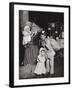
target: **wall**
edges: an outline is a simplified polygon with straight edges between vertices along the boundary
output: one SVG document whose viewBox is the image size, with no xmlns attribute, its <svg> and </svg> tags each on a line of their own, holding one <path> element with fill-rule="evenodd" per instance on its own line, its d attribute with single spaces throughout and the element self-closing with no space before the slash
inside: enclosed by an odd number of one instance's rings
<svg viewBox="0 0 72 90">
<path fill-rule="evenodd" d="M 0 3 L 0 90 L 4 90 L 8 89 L 6 90 L 12 89 L 8 87 L 9 72 L 9 2 L 13 1 L 18 2 L 24 2 L 35 3 L 39 3 L 54 4 L 58 4 L 71 5 L 71 10 L 72 8 L 72 0 L 1 0 Z M 27 90 L 31 89 L 32 90 L 38 90 L 36 89 L 43 90 L 55 90 L 53 89 L 58 90 L 71 90 L 72 88 L 72 84 L 70 85 L 61 85 L 51 86 L 39 87 L 35 87 L 21 88 L 14 88 L 18 90 L 19 89 L 20 90 L 22 89 L 25 90 L 23 89 Z M 71 13 L 72 15 L 72 12 Z M 72 20 L 71 21 L 72 23 Z M 72 69 L 72 66 L 71 67 Z"/>
</svg>

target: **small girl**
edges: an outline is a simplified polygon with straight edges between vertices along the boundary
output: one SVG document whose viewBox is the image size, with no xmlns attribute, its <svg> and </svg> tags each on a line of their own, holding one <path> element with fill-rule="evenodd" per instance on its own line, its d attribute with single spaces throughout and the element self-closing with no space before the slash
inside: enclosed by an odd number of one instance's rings
<svg viewBox="0 0 72 90">
<path fill-rule="evenodd" d="M 34 73 L 38 75 L 45 74 L 46 72 L 45 63 L 46 59 L 46 55 L 45 50 L 44 48 L 40 48 L 39 54 L 37 59 L 37 63 Z"/>
</svg>

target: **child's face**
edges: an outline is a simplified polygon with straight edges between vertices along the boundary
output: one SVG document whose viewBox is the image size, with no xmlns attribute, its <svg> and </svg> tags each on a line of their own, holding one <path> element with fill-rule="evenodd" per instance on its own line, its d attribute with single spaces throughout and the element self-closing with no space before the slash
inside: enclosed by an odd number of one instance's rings
<svg viewBox="0 0 72 90">
<path fill-rule="evenodd" d="M 45 51 L 41 51 L 41 54 L 42 56 L 45 55 Z"/>
</svg>

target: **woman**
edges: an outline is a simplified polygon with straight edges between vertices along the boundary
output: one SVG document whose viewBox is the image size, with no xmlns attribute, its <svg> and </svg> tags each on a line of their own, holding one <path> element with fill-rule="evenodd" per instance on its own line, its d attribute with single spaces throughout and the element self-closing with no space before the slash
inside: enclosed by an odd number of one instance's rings
<svg viewBox="0 0 72 90">
<path fill-rule="evenodd" d="M 24 26 L 23 37 L 23 44 L 25 48 L 24 59 L 24 64 L 25 70 L 24 68 L 25 72 L 29 73 L 33 73 L 36 63 L 36 61 L 38 53 L 38 49 L 37 45 L 34 45 L 32 35 L 33 35 L 31 31 L 31 27 L 30 26 L 26 24 L 25 28 Z M 28 24 L 29 24 L 29 23 L 28 22 Z"/>
</svg>

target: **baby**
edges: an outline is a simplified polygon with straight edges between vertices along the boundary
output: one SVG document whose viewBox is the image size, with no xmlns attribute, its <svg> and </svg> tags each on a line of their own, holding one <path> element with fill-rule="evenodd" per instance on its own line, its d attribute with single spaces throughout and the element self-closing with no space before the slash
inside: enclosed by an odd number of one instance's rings
<svg viewBox="0 0 72 90">
<path fill-rule="evenodd" d="M 39 54 L 37 59 L 37 63 L 34 73 L 38 75 L 45 74 L 46 72 L 45 63 L 46 59 L 46 55 L 45 50 L 44 48 L 40 48 Z"/>
<path fill-rule="evenodd" d="M 26 44 L 31 41 L 31 34 L 30 27 L 29 26 L 25 26 L 23 33 L 23 45 L 27 45 Z"/>
</svg>

